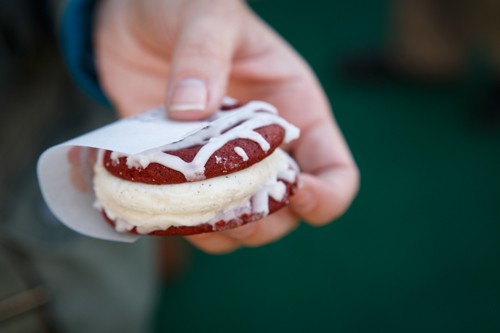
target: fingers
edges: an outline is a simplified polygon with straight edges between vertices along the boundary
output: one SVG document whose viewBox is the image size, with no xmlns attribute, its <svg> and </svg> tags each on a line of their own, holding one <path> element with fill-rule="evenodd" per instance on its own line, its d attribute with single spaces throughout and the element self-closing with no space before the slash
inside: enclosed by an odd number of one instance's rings
<svg viewBox="0 0 500 333">
<path fill-rule="evenodd" d="M 295 229 L 298 225 L 298 219 L 287 209 L 283 209 L 262 220 L 255 222 L 233 229 L 221 232 L 210 233 L 185 237 L 193 244 L 206 252 L 214 254 L 221 254 L 233 251 L 242 246 L 253 247 L 260 246 L 278 240 Z"/>
<path fill-rule="evenodd" d="M 167 95 L 167 110 L 172 118 L 180 120 L 192 120 L 205 118 L 211 114 L 220 106 L 221 100 L 225 93 L 238 33 L 236 28 L 237 24 L 232 19 L 232 11 L 237 10 L 234 6 L 239 1 L 225 2 L 222 6 L 220 1 L 211 2 L 207 1 L 202 1 L 194 4 L 190 14 L 181 28 L 175 48 L 173 52 L 168 82 Z"/>
<path fill-rule="evenodd" d="M 341 216 L 347 209 L 358 192 L 359 184 L 359 171 L 337 126 L 332 121 L 326 120 L 317 122 L 303 132 L 295 150 L 296 157 L 304 173 L 300 177 L 300 188 L 291 200 L 291 209 L 298 216 L 313 225 L 323 225 Z"/>
<path fill-rule="evenodd" d="M 239 243 L 234 240 L 227 237 L 219 232 L 214 233 L 210 233 L 190 236 L 186 236 L 187 240 L 200 249 L 208 253 L 215 254 L 222 254 L 232 252 L 240 246 Z"/>
<path fill-rule="evenodd" d="M 256 247 L 276 241 L 296 228 L 298 224 L 298 219 L 287 209 L 281 209 L 262 220 L 248 224 L 247 227 L 252 229 L 248 230 L 244 230 L 242 235 L 242 232 L 238 230 L 239 228 L 222 232 L 228 237 L 236 241 L 245 246 L 252 247 Z"/>
<path fill-rule="evenodd" d="M 92 185 L 93 169 L 97 156 L 97 150 L 93 148 L 74 146 L 68 150 L 67 159 L 70 167 L 69 174 L 70 182 L 76 190 L 82 193 L 87 193 L 92 191 Z"/>
<path fill-rule="evenodd" d="M 189 241 L 202 250 L 214 254 L 221 254 L 231 252 L 242 246 L 251 247 L 256 247 L 276 241 L 294 230 L 298 225 L 300 216 L 312 225 L 323 225 L 340 216 L 346 211 L 358 190 L 359 175 L 356 167 L 347 165 L 327 169 L 323 172 L 314 175 L 302 174 L 300 180 L 302 184 L 300 189 L 291 199 L 291 209 L 283 209 L 269 216 L 263 220 L 247 224 L 241 227 L 221 232 L 210 233 L 186 237 Z"/>
<path fill-rule="evenodd" d="M 291 208 L 294 213 L 313 225 L 320 226 L 338 218 L 345 212 L 351 203 L 357 192 L 358 186 L 358 174 L 355 168 L 334 168 L 313 176 L 309 174 L 301 174 L 301 181 L 302 184 L 300 189 L 291 199 Z"/>
</svg>

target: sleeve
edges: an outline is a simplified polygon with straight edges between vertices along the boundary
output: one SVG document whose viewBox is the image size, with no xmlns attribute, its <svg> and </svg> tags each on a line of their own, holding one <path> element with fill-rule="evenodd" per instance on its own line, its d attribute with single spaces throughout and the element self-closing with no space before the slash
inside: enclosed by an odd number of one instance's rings
<svg viewBox="0 0 500 333">
<path fill-rule="evenodd" d="M 60 31 L 60 36 L 62 53 L 69 70 L 70 74 L 79 86 L 92 97 L 107 106 L 112 106 L 99 84 L 99 78 L 96 70 L 92 39 L 94 11 L 98 0 L 69 0 L 63 10 Z"/>
</svg>

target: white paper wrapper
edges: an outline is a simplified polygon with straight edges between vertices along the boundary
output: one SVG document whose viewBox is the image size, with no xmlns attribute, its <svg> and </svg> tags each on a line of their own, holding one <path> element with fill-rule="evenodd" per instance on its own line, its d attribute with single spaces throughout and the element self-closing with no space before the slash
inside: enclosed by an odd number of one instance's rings
<svg viewBox="0 0 500 333">
<path fill-rule="evenodd" d="M 59 220 L 70 228 L 82 234 L 93 237 L 108 240 L 130 242 L 135 240 L 140 236 L 119 233 L 107 224 L 98 210 L 93 207 L 95 198 L 92 186 L 92 166 L 88 161 L 88 157 L 91 152 L 91 148 L 97 148 L 115 151 L 127 154 L 134 154 L 175 142 L 208 125 L 209 121 L 187 122 L 178 122 L 167 119 L 163 109 L 156 109 L 140 115 L 124 119 L 47 149 L 39 158 L 37 168 L 39 182 L 43 196 L 49 207 Z"/>
</svg>

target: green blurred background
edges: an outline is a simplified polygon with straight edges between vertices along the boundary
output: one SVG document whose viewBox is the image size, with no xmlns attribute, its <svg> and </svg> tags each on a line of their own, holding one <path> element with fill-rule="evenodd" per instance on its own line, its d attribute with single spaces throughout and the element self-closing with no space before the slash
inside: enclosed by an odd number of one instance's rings
<svg viewBox="0 0 500 333">
<path fill-rule="evenodd" d="M 346 81 L 339 74 L 338 63 L 348 52 L 380 44 L 387 27 L 387 4 L 383 1 L 275 1 L 251 1 L 251 6 L 301 53 L 317 73 L 333 105 L 335 115 L 354 154 L 362 175 L 361 191 L 347 214 L 334 223 L 320 229 L 302 225 L 295 232 L 276 243 L 255 249 L 242 249 L 228 255 L 214 256 L 192 249 L 192 263 L 184 276 L 164 284 L 155 319 L 156 332 L 256 332 L 262 331 L 297 332 L 314 331 L 361 332 L 500 332 L 500 132 L 476 121 L 475 110 L 485 88 L 487 75 L 481 66 L 476 66 L 464 83 L 448 88 L 418 86 L 387 81 L 360 84 Z"/>
</svg>

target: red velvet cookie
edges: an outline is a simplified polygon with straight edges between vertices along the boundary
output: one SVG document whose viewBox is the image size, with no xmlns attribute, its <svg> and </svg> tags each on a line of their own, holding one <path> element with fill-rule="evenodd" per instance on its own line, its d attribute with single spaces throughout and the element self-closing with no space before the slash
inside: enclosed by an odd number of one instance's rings
<svg viewBox="0 0 500 333">
<path fill-rule="evenodd" d="M 283 128 L 275 124 L 255 129 L 270 145 L 269 151 L 263 151 L 257 143 L 248 139 L 240 138 L 229 141 L 223 146 L 212 154 L 205 165 L 204 176 L 207 179 L 242 170 L 251 166 L 273 153 L 275 149 L 281 145 L 283 141 L 285 132 Z M 146 168 L 136 167 L 128 167 L 124 156 L 115 161 L 111 159 L 111 151 L 107 151 L 104 155 L 104 164 L 106 169 L 115 176 L 126 180 L 150 184 L 176 184 L 183 183 L 187 181 L 185 177 L 181 172 L 158 163 L 150 163 Z M 191 162 L 202 147 L 202 144 L 173 151 L 169 150 L 163 152 L 166 154 L 180 157 L 184 162 Z M 235 152 L 235 147 L 241 147 L 247 154 L 248 160 L 244 161 L 241 156 Z"/>
<path fill-rule="evenodd" d="M 163 235 L 187 235 L 231 229 L 263 218 L 288 204 L 289 198 L 296 189 L 298 169 L 292 159 L 278 148 L 283 142 L 289 142 L 298 136 L 299 131 L 277 115 L 273 107 L 263 102 L 251 102 L 244 105 L 223 106 L 209 126 L 178 142 L 136 155 L 127 155 L 102 150 L 96 166 L 95 190 L 97 198 L 97 207 L 101 209 L 106 220 L 119 231 L 142 234 Z"/>
</svg>

